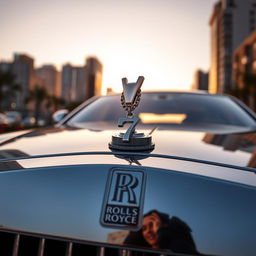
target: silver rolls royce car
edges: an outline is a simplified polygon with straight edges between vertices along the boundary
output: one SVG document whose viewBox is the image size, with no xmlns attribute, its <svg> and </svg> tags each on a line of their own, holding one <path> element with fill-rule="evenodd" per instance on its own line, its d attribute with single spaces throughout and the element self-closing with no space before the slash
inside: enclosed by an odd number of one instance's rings
<svg viewBox="0 0 256 256">
<path fill-rule="evenodd" d="M 204 93 L 180 92 L 155 92 L 141 93 L 137 83 L 130 84 L 123 80 L 124 92 L 120 95 L 112 95 L 94 98 L 86 102 L 65 117 L 56 127 L 2 134 L 0 138 L 0 255 L 35 255 L 39 256 L 58 255 L 68 256 L 83 255 L 203 255 L 248 256 L 256 255 L 256 115 L 237 100 L 231 97 Z"/>
</svg>

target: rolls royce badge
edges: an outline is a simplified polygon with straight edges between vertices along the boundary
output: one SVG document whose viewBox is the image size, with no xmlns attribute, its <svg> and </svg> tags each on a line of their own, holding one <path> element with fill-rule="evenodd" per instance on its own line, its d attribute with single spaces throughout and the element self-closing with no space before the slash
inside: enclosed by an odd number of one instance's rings
<svg viewBox="0 0 256 256">
<path fill-rule="evenodd" d="M 103 204 L 101 214 L 101 224 L 108 227 L 115 228 L 121 228 L 133 230 L 137 230 L 142 227 L 143 207 L 145 190 L 146 180 L 146 174 L 143 169 L 138 169 L 134 170 L 132 169 L 114 168 L 110 170 L 105 190 Z"/>
</svg>

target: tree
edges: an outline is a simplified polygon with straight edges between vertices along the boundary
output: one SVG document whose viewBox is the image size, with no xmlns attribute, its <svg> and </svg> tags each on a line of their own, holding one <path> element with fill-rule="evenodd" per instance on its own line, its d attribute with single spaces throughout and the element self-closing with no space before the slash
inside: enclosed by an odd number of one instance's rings
<svg viewBox="0 0 256 256">
<path fill-rule="evenodd" d="M 3 105 L 4 99 L 10 99 L 13 97 L 15 97 L 16 93 L 21 89 L 19 84 L 16 83 L 16 76 L 10 71 L 6 71 L 0 70 L 0 108 L 1 112 L 3 109 Z"/>
<path fill-rule="evenodd" d="M 34 89 L 29 91 L 28 98 L 27 96 L 26 102 L 28 103 L 32 101 L 33 103 L 34 101 L 34 115 L 36 123 L 37 125 L 40 115 L 41 109 L 43 104 L 48 98 L 49 97 L 47 92 L 45 88 L 37 84 L 38 85 L 35 85 Z"/>
<path fill-rule="evenodd" d="M 49 96 L 48 97 L 48 103 L 47 101 L 48 108 L 52 107 L 53 108 L 53 112 L 57 111 L 59 108 L 59 107 L 64 105 L 65 104 L 65 100 L 61 98 L 57 97 L 53 95 Z"/>
<path fill-rule="evenodd" d="M 47 116 L 47 122 L 48 124 L 52 124 L 53 122 L 52 116 L 54 112 L 58 110 L 59 108 L 65 104 L 65 100 L 61 98 L 57 97 L 53 95 L 49 95 L 46 102 Z"/>
</svg>

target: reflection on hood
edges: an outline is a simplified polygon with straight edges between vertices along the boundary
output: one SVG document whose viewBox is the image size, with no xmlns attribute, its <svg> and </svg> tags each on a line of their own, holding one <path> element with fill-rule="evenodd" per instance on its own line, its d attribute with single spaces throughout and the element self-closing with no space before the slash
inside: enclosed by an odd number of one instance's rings
<svg viewBox="0 0 256 256">
<path fill-rule="evenodd" d="M 249 161 L 247 167 L 250 167 L 255 168 L 256 166 L 256 133 L 240 134 L 227 134 L 223 135 L 206 133 L 203 139 L 205 143 L 214 145 L 222 147 L 224 150 L 229 151 L 236 151 L 238 150 L 250 153 L 252 153 Z"/>
<path fill-rule="evenodd" d="M 160 212 L 156 210 L 153 210 L 144 215 L 144 218 L 151 216 L 153 214 L 158 216 L 161 220 L 160 225 L 157 232 L 158 248 L 153 249 L 166 249 L 178 253 L 190 254 L 197 255 L 202 255 L 197 251 L 195 243 L 191 234 L 192 232 L 188 224 L 183 221 L 179 218 L 174 216 L 170 218 L 168 214 Z M 124 241 L 124 244 L 136 246 L 147 247 L 151 248 L 151 245 L 147 243 L 145 239 L 144 240 L 143 228 L 138 231 L 131 231 Z"/>
<path fill-rule="evenodd" d="M 13 158 L 18 157 L 27 156 L 29 155 L 21 151 L 13 149 L 9 149 L 11 150 L 0 150 L 0 159 Z M 23 169 L 23 168 L 17 161 L 13 161 L 3 162 L 0 161 L 0 171 L 4 171 L 13 170 Z"/>
<path fill-rule="evenodd" d="M 155 130 L 153 136 L 153 141 L 155 144 L 155 149 L 151 153 L 178 156 L 215 162 L 240 166 L 256 167 L 256 132 L 234 134 L 217 134 L 194 131 L 160 130 Z M 15 152 L 10 153 L 11 150 L 16 150 L 32 156 L 39 155 L 45 155 L 63 153 L 102 151 L 110 151 L 108 145 L 113 134 L 117 133 L 117 130 L 106 130 L 99 132 L 86 129 L 70 128 L 50 128 L 25 131 L 19 134 L 15 133 L 4 134 L 4 139 L 0 140 L 0 150 L 2 150 L 2 158 L 17 156 L 13 153 Z M 147 130 L 140 130 L 146 133 L 150 131 Z M 135 159 L 139 161 L 140 159 Z"/>
</svg>

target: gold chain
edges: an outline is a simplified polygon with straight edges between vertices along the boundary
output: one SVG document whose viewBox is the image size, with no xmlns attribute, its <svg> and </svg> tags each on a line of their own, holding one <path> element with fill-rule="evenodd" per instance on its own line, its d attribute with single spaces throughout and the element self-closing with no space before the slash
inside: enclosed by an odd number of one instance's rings
<svg viewBox="0 0 256 256">
<path fill-rule="evenodd" d="M 132 118 L 133 118 L 133 112 L 135 109 L 139 104 L 141 96 L 141 90 L 138 90 L 135 97 L 134 103 L 130 105 L 129 103 L 129 105 L 125 102 L 124 93 L 121 94 L 121 101 L 122 107 L 123 107 L 126 112 L 127 110 L 127 117 Z"/>
</svg>

